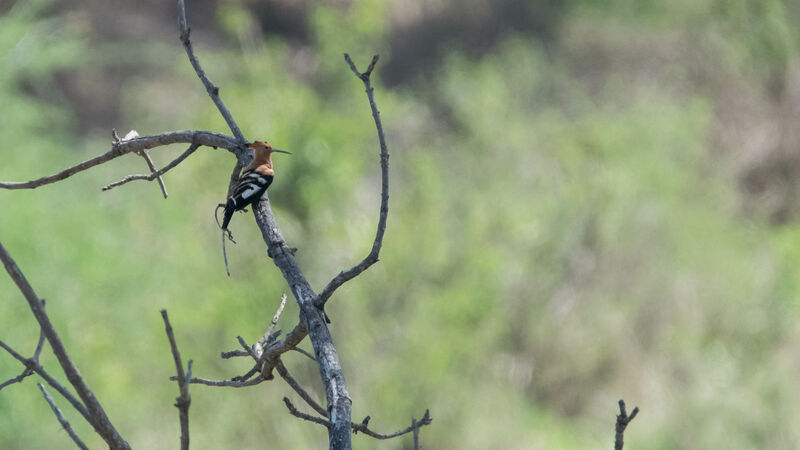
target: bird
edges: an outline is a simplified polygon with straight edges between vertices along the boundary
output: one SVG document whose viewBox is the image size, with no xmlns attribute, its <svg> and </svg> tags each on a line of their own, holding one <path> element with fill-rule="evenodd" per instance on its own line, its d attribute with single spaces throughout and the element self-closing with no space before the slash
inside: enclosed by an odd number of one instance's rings
<svg viewBox="0 0 800 450">
<path fill-rule="evenodd" d="M 255 141 L 246 145 L 254 151 L 254 159 L 245 169 L 234 188 L 232 194 L 224 205 L 224 215 L 221 229 L 226 230 L 231 220 L 233 213 L 259 201 L 273 180 L 274 170 L 271 154 L 275 152 L 290 154 L 290 152 L 273 148 L 267 141 Z"/>
</svg>

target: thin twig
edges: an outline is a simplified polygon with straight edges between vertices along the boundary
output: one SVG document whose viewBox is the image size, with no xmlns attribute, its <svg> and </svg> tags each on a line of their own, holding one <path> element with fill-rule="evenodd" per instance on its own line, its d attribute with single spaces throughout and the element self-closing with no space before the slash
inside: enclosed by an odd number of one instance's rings
<svg viewBox="0 0 800 450">
<path fill-rule="evenodd" d="M 297 392 L 300 397 L 320 415 L 327 418 L 328 414 L 326 410 L 313 399 L 310 395 L 289 373 L 283 362 L 279 360 L 276 368 L 279 374 L 287 383 L 293 389 Z"/>
<path fill-rule="evenodd" d="M 188 415 L 191 402 L 191 398 L 189 394 L 189 384 L 191 381 L 191 371 L 192 361 L 190 360 L 188 364 L 188 376 L 184 371 L 180 354 L 168 316 L 166 309 L 160 311 L 161 312 L 176 368 L 180 395 L 176 400 L 175 406 L 179 409 L 179 416 L 181 428 L 181 450 L 188 450 L 190 441 L 189 426 L 189 419 Z"/>
<path fill-rule="evenodd" d="M 373 438 L 381 440 L 390 439 L 417 430 L 423 426 L 429 425 L 433 422 L 427 409 L 424 415 L 420 421 L 412 420 L 412 425 L 402 430 L 389 434 L 383 434 L 377 433 L 369 429 L 364 423 L 358 424 L 353 423 L 352 426 L 353 430 L 361 432 Z"/>
<path fill-rule="evenodd" d="M 266 380 L 260 377 L 257 377 L 247 381 L 219 380 L 215 380 L 193 377 L 190 381 L 191 384 L 200 384 L 215 387 L 225 387 L 242 388 L 257 385 Z M 176 377 L 170 377 L 170 380 L 176 380 Z"/>
<path fill-rule="evenodd" d="M 158 179 L 163 186 L 163 181 L 161 176 L 176 166 L 197 150 L 201 146 L 198 144 L 191 144 L 190 147 L 175 159 L 160 170 L 156 170 L 148 155 L 146 158 L 151 166 L 152 174 L 141 174 L 129 175 L 118 181 L 103 187 L 101 191 L 106 191 L 135 180 L 144 180 L 151 181 L 154 179 Z M 166 187 L 162 188 L 166 199 Z M 142 151 L 140 154 L 147 155 L 146 151 Z"/>
<path fill-rule="evenodd" d="M 0 383 L 0 390 L 1 390 L 8 386 L 13 384 L 22 382 L 26 378 L 34 373 L 31 369 L 25 368 L 21 374 L 8 380 L 4 382 Z"/>
<path fill-rule="evenodd" d="M 291 414 L 299 418 L 312 422 L 325 426 L 326 428 L 330 428 L 333 425 L 329 421 L 318 417 L 303 413 L 296 409 L 287 397 L 284 397 L 283 400 L 289 410 Z"/>
<path fill-rule="evenodd" d="M 224 359 L 229 359 L 235 357 L 243 357 L 250 356 L 250 353 L 246 351 L 242 350 L 231 350 L 233 351 L 223 352 L 221 354 L 221 358 Z"/>
<path fill-rule="evenodd" d="M 28 302 L 29 306 L 46 337 L 64 372 L 70 383 L 75 389 L 92 418 L 90 422 L 111 448 L 116 449 L 130 449 L 129 445 L 119 434 L 111 422 L 97 399 L 82 377 L 77 368 L 69 356 L 62 342 L 44 309 L 42 302 L 36 294 L 4 246 L 0 242 L 0 257 L 8 273 Z"/>
<path fill-rule="evenodd" d="M 43 384 L 37 383 L 38 386 L 47 402 L 51 408 L 62 427 L 78 447 L 83 450 L 88 450 L 88 448 L 82 440 L 77 435 L 71 426 L 55 403 L 53 398 L 46 389 Z"/>
<path fill-rule="evenodd" d="M 278 321 L 284 309 L 287 299 L 287 294 L 284 292 L 281 297 L 281 301 L 277 310 L 268 328 L 262 336 L 254 345 L 253 349 L 256 355 L 257 359 L 263 354 L 263 346 L 269 343 L 272 332 Z"/>
<path fill-rule="evenodd" d="M 282 340 L 267 347 L 258 360 L 263 361 L 262 376 L 269 381 L 273 378 L 272 371 L 278 361 L 279 356 L 284 353 L 293 349 L 304 339 L 307 334 L 306 330 L 302 322 L 301 322 L 289 333 Z"/>
<path fill-rule="evenodd" d="M 0 384 L 0 390 L 12 384 L 18 383 L 22 381 L 27 377 L 33 374 L 34 372 L 31 368 L 26 367 L 21 374 L 7 381 Z M 40 329 L 40 335 L 33 355 L 30 360 L 38 364 L 39 357 L 43 348 L 45 337 L 43 330 Z M 45 301 L 42 298 L 42 305 L 44 306 Z"/>
<path fill-rule="evenodd" d="M 236 336 L 238 341 L 242 347 L 253 359 L 257 361 L 258 357 L 252 347 L 248 345 L 244 339 L 240 336 Z"/>
<path fill-rule="evenodd" d="M 220 133 L 192 130 L 183 130 L 164 133 L 157 135 L 141 137 L 113 144 L 111 149 L 105 153 L 63 170 L 55 174 L 24 182 L 12 182 L 0 181 L 0 189 L 32 189 L 57 182 L 83 171 L 129 153 L 140 151 L 176 143 L 195 143 L 202 146 L 217 147 L 225 148 L 233 153 L 239 158 L 245 158 L 249 156 L 249 151 L 241 147 L 234 138 Z"/>
<path fill-rule="evenodd" d="M 62 385 L 41 366 L 38 362 L 31 359 L 26 359 L 0 339 L 0 348 L 2 348 L 24 365 L 26 369 L 36 373 L 68 401 L 88 422 L 94 426 L 94 420 L 92 416 L 83 404 L 77 399 Z"/>
<path fill-rule="evenodd" d="M 40 334 L 36 349 L 35 350 L 34 354 L 31 359 L 37 362 L 39 361 L 39 357 L 43 348 L 43 345 L 45 340 L 45 336 L 44 331 L 40 329 Z M 42 300 L 42 307 L 44 308 L 45 304 L 45 300 L 43 298 Z"/>
<path fill-rule="evenodd" d="M 292 350 L 302 354 L 312 360 L 316 362 L 316 358 L 311 354 L 305 350 L 299 347 L 293 347 Z"/>
<path fill-rule="evenodd" d="M 388 165 L 389 155 L 379 112 L 374 99 L 374 91 L 370 82 L 370 76 L 378 60 L 378 55 L 374 56 L 367 70 L 363 73 L 359 72 L 349 55 L 345 54 L 345 58 L 351 69 L 364 84 L 379 138 L 380 152 L 381 176 L 382 180 L 381 187 L 381 200 L 379 218 L 376 234 L 371 251 L 361 262 L 351 268 L 341 272 L 329 282 L 319 295 L 315 302 L 316 307 L 322 308 L 336 289 L 346 282 L 357 276 L 378 261 L 386 226 L 388 211 L 389 190 L 388 185 Z"/>
<path fill-rule="evenodd" d="M 256 365 L 249 370 L 249 371 L 242 375 L 231 378 L 231 382 L 232 381 L 244 382 L 250 380 L 250 378 L 254 376 L 260 372 L 258 366 Z"/>
<path fill-rule="evenodd" d="M 180 39 L 183 44 L 189 59 L 197 75 L 202 82 L 207 92 L 223 117 L 240 145 L 244 146 L 247 142 L 238 126 L 235 122 L 230 112 L 224 104 L 219 96 L 219 88 L 209 80 L 194 53 L 190 37 L 190 29 L 187 22 L 185 9 L 184 0 L 178 0 L 178 6 Z"/>
<path fill-rule="evenodd" d="M 413 434 L 414 450 L 419 450 L 419 433 L 420 429 L 417 422 L 415 418 L 412 418 L 412 424 Z"/>
<path fill-rule="evenodd" d="M 617 417 L 615 432 L 615 450 L 622 450 L 624 445 L 624 432 L 631 421 L 635 418 L 639 411 L 638 407 L 634 408 L 630 416 L 627 415 L 626 410 L 626 406 L 624 400 L 619 400 L 620 413 Z"/>
<path fill-rule="evenodd" d="M 150 156 L 146 151 L 143 151 L 139 153 L 147 164 L 150 171 L 153 176 L 157 170 Z M 163 195 L 165 199 L 168 198 L 168 193 L 163 179 L 160 174 L 155 176 L 161 189 Z"/>
<path fill-rule="evenodd" d="M 362 423 L 358 424 L 351 422 L 351 427 L 354 432 L 361 432 L 366 435 L 381 440 L 390 439 L 396 437 L 412 432 L 418 433 L 419 428 L 423 426 L 429 425 L 433 422 L 427 409 L 423 417 L 418 421 L 412 418 L 412 425 L 402 430 L 389 434 L 376 433 L 368 428 L 369 416 Z M 319 424 L 330 428 L 332 423 L 327 420 L 301 412 L 293 405 L 287 397 L 284 397 L 283 400 L 291 414 L 299 418 Z M 418 437 L 415 444 L 418 445 Z"/>
</svg>

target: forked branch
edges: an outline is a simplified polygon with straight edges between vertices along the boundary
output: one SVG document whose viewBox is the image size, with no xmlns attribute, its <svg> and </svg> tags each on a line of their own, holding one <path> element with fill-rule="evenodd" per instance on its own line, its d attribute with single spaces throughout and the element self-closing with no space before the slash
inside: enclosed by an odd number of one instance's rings
<svg viewBox="0 0 800 450">
<path fill-rule="evenodd" d="M 82 377 L 77 368 L 69 356 L 62 342 L 44 309 L 44 303 L 37 295 L 13 259 L 0 242 L 0 257 L 6 270 L 27 301 L 31 310 L 70 383 L 76 391 L 82 402 L 80 406 L 76 405 L 77 401 L 70 401 L 73 405 L 87 420 L 112 449 L 130 449 L 129 445 L 119 434 L 111 422 L 97 399 Z M 37 361 L 26 359 L 3 344 L 3 348 L 27 367 L 41 375 L 50 385 L 61 386 L 50 377 L 45 379 L 44 371 Z M 72 396 L 63 388 L 59 392 L 69 400 Z"/>
<path fill-rule="evenodd" d="M 53 398 L 46 389 L 43 384 L 37 382 L 37 385 L 41 391 L 46 401 L 55 415 L 62 427 L 68 434 L 75 444 L 82 450 L 88 450 L 88 448 L 82 440 L 77 435 L 56 404 Z"/>
<path fill-rule="evenodd" d="M 63 170 L 55 174 L 24 182 L 12 182 L 0 181 L 0 189 L 31 189 L 61 181 L 83 171 L 112 160 L 129 153 L 142 151 L 162 146 L 178 143 L 195 144 L 199 146 L 219 147 L 227 149 L 239 157 L 245 157 L 248 151 L 240 147 L 235 139 L 223 134 L 205 131 L 189 130 L 183 130 L 164 133 L 157 135 L 141 137 L 129 140 L 112 143 L 112 147 L 108 152 Z"/>
<path fill-rule="evenodd" d="M 208 78 L 194 53 L 190 37 L 190 29 L 187 21 L 184 0 L 178 0 L 178 23 L 180 34 L 180 39 L 183 44 L 188 57 L 198 77 L 205 87 L 207 92 L 223 117 L 239 144 L 244 147 L 247 142 L 238 126 L 234 120 L 230 112 L 219 96 L 219 87 L 213 84 Z"/>
<path fill-rule="evenodd" d="M 626 406 L 624 400 L 619 400 L 620 413 L 617 417 L 615 432 L 615 450 L 622 450 L 624 445 L 624 432 L 629 424 L 637 415 L 639 411 L 639 407 L 635 407 L 629 417 L 626 411 Z"/>
<path fill-rule="evenodd" d="M 163 168 L 159 170 L 156 170 L 148 154 L 144 151 L 141 152 L 147 161 L 152 173 L 148 175 L 144 174 L 139 174 L 129 175 L 120 180 L 103 187 L 102 190 L 106 191 L 135 180 L 144 180 L 151 181 L 158 178 L 165 198 L 167 198 L 166 188 L 161 177 L 165 173 L 175 167 L 198 149 L 200 145 L 192 143 L 189 148 Z"/>
<path fill-rule="evenodd" d="M 167 311 L 162 309 L 161 313 L 165 326 L 166 333 L 168 338 L 176 369 L 180 395 L 176 400 L 175 406 L 179 409 L 179 417 L 181 428 L 181 435 L 180 439 L 181 445 L 181 450 L 188 450 L 190 441 L 188 412 L 191 402 L 191 398 L 189 394 L 189 384 L 192 378 L 191 374 L 192 360 L 189 361 L 187 371 L 184 372 L 182 361 L 174 335 L 172 327 L 169 321 Z"/>
<path fill-rule="evenodd" d="M 361 432 L 364 434 L 379 440 L 391 439 L 411 432 L 415 432 L 415 448 L 418 448 L 418 439 L 417 434 L 420 428 L 433 423 L 428 409 L 419 421 L 413 418 L 411 426 L 393 433 L 385 434 L 378 433 L 373 431 L 368 428 L 369 417 L 368 415 L 361 424 L 351 423 L 351 427 L 354 433 Z M 286 396 L 283 400 L 291 414 L 301 419 L 322 425 L 330 429 L 331 423 L 324 418 L 315 416 L 301 412 L 295 407 Z"/>
<path fill-rule="evenodd" d="M 354 278 L 378 261 L 386 226 L 389 194 L 388 187 L 388 164 L 389 156 L 379 112 L 374 99 L 374 90 L 371 85 L 370 77 L 380 56 L 375 55 L 366 71 L 362 73 L 358 71 L 354 63 L 348 54 L 344 56 L 352 71 L 364 84 L 379 138 L 381 173 L 381 198 L 379 218 L 376 234 L 371 251 L 361 262 L 347 270 L 341 272 L 331 280 L 318 296 L 315 305 L 322 308 L 335 290 L 346 282 Z"/>
</svg>

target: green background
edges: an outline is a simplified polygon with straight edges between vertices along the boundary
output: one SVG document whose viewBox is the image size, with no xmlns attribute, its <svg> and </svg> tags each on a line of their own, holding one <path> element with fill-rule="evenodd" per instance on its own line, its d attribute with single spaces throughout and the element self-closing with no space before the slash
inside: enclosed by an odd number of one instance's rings
<svg viewBox="0 0 800 450">
<path fill-rule="evenodd" d="M 248 139 L 265 139 L 294 155 L 276 155 L 276 179 L 269 191 L 278 222 L 313 287 L 320 289 L 335 274 L 367 255 L 374 236 L 380 189 L 377 139 L 363 87 L 341 58 L 348 51 L 363 70 L 374 52 L 382 55 L 374 80 L 390 151 L 390 215 L 380 263 L 337 291 L 327 309 L 353 403 L 353 421 L 372 415 L 371 427 L 385 433 L 404 427 L 430 407 L 434 422 L 420 433 L 425 448 L 611 448 L 618 398 L 642 410 L 625 435 L 629 448 L 797 448 L 800 444 L 800 281 L 797 270 L 800 259 L 800 5 L 795 2 L 745 0 L 641 1 L 355 1 L 345 2 L 188 2 L 196 53 Z M 184 359 L 193 359 L 195 376 L 227 379 L 249 369 L 247 361 L 220 360 L 219 352 L 237 348 L 237 334 L 252 343 L 266 328 L 287 286 L 270 259 L 251 214 L 235 216 L 231 227 L 239 244 L 228 248 L 232 277 L 226 277 L 213 210 L 225 195 L 233 155 L 204 147 L 164 177 L 171 197 L 164 201 L 155 183 L 137 182 L 103 193 L 99 188 L 130 173 L 146 173 L 144 161 L 131 155 L 36 190 L 0 191 L 0 238 L 42 298 L 72 356 L 122 435 L 136 448 L 176 448 L 179 434 L 172 361 L 158 310 L 168 309 Z M 22 181 L 53 173 L 110 149 L 110 127 L 147 135 L 178 129 L 229 131 L 193 73 L 177 37 L 174 6 L 152 1 L 127 3 L 22 1 L 0 3 L 0 180 Z M 280 399 L 286 394 L 308 411 L 281 380 L 241 390 L 192 386 L 192 448 L 326 448 L 326 430 L 290 416 Z M 0 449 L 71 448 L 31 377 L 0 392 Z M 25 354 L 32 352 L 39 332 L 26 304 L 8 277 L 0 275 L 0 338 Z M 290 371 L 323 400 L 317 367 L 293 352 L 283 358 Z M 104 445 L 62 398 L 56 400 L 91 449 Z M 353 448 L 411 448 L 410 436 L 380 443 L 358 434 Z M 0 355 L 0 380 L 16 376 L 22 367 L 8 355 Z M 298 307 L 291 299 L 277 327 L 289 331 L 297 321 Z M 185 149 L 175 146 L 151 151 L 159 167 Z M 62 380 L 56 361 L 47 349 L 41 362 Z M 279 25 L 294 10 L 303 28 Z"/>
</svg>

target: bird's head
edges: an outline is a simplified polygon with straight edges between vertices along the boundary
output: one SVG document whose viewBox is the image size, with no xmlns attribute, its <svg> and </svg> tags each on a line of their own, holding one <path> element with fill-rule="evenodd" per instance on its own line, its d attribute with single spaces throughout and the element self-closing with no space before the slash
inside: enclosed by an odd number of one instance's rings
<svg viewBox="0 0 800 450">
<path fill-rule="evenodd" d="M 268 160 L 273 152 L 276 152 L 290 154 L 292 153 L 283 150 L 275 149 L 267 142 L 263 141 L 255 141 L 248 144 L 249 148 L 253 149 L 254 153 L 254 157 L 256 161 L 264 161 Z"/>
</svg>

